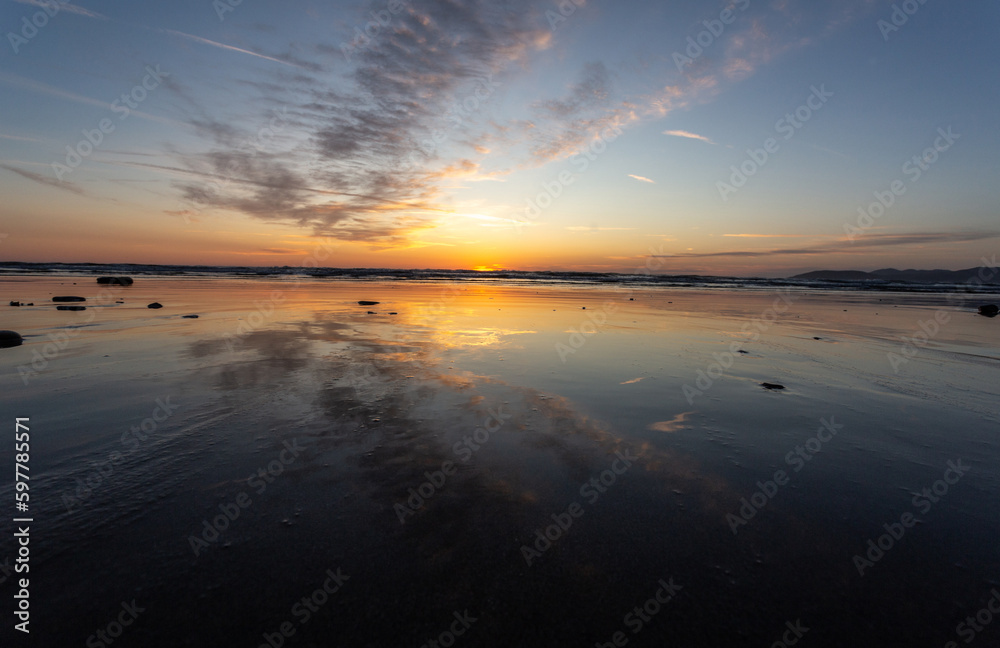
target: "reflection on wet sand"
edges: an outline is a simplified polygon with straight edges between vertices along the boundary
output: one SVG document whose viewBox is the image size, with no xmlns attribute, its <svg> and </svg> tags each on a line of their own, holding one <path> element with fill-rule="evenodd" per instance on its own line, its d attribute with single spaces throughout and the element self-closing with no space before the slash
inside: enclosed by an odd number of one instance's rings
<svg viewBox="0 0 1000 648">
<path fill-rule="evenodd" d="M 996 443 L 980 431 L 989 423 L 991 354 L 976 321 L 959 321 L 924 358 L 951 387 L 935 395 L 932 381 L 916 372 L 894 379 L 883 355 L 918 312 L 843 325 L 838 297 L 808 296 L 757 341 L 739 331 L 772 297 L 755 295 L 711 293 L 641 293 L 563 363 L 555 348 L 581 320 L 581 308 L 610 299 L 603 291 L 532 288 L 449 290 L 434 285 L 318 284 L 287 293 L 269 316 L 254 318 L 248 306 L 276 289 L 267 283 L 180 286 L 166 281 L 148 296 L 204 315 L 199 320 L 155 319 L 134 310 L 110 310 L 55 362 L 38 402 L 67 394 L 76 406 L 52 413 L 48 428 L 65 430 L 38 482 L 51 491 L 40 584 L 52 601 L 92 601 L 89 607 L 68 607 L 50 625 L 53 636 L 73 644 L 126 595 L 141 597 L 148 610 L 129 634 L 146 646 L 261 644 L 262 634 L 288 620 L 290 608 L 332 569 L 351 574 L 333 600 L 296 631 L 297 645 L 328 645 L 332 636 L 352 645 L 418 645 L 439 634 L 441 620 L 466 609 L 478 620 L 461 639 L 464 645 L 592 645 L 622 628 L 622 614 L 648 598 L 660 579 L 674 578 L 683 588 L 634 641 L 636 645 L 768 645 L 773 628 L 802 617 L 815 645 L 866 645 L 867 638 L 924 637 L 931 620 L 947 635 L 953 605 L 942 605 L 942 592 L 977 591 L 1000 557 L 987 540 L 997 531 Z M 976 503 L 957 495 L 934 510 L 872 574 L 859 579 L 850 557 L 870 534 L 908 505 L 909 493 L 946 453 L 973 457 L 966 486 Z M 168 393 L 180 407 L 73 510 L 61 510 L 58 494 L 72 491 L 120 444 L 119 435 Z M 692 406 L 681 388 L 735 339 L 747 349 Z M 835 415 L 845 428 L 798 472 L 785 465 L 785 455 L 813 435 L 820 418 Z M 792 477 L 734 536 L 726 519 L 781 467 Z M 204 521 L 246 491 L 251 501 L 196 554 L 189 538 L 204 537 Z M 127 415 L 96 409 L 114 395 L 139 405 Z M 765 393 L 758 383 L 777 375 L 789 389 Z M 273 478 L 258 493 L 249 479 L 263 469 Z M 303 450 L 268 473 L 289 443 Z M 377 300 L 386 314 L 368 315 L 361 298 Z M 884 307 L 854 301 L 851 309 Z"/>
</svg>

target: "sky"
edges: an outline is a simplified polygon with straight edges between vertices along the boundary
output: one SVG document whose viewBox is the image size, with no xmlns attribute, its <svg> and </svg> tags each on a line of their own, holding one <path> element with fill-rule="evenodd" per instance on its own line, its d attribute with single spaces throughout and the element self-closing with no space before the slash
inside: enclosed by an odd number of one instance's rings
<svg viewBox="0 0 1000 648">
<path fill-rule="evenodd" d="M 93 0 L 0 0 L 0 261 L 298 266 L 321 244 L 334 250 L 323 265 L 339 267 L 559 270 L 785 276 L 816 269 L 970 268 L 994 257 L 1000 244 L 998 157 L 1000 5 L 982 0 L 770 0 L 639 2 L 628 0 L 374 0 L 367 2 L 216 0 L 128 3 Z"/>
</svg>

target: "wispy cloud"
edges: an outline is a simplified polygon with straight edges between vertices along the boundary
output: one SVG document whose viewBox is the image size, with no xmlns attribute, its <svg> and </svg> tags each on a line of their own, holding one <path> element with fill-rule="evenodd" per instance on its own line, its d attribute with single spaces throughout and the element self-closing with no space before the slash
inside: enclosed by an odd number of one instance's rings
<svg viewBox="0 0 1000 648">
<path fill-rule="evenodd" d="M 55 87 L 36 80 L 24 78 L 17 75 L 0 71 L 0 82 L 57 98 L 85 105 L 111 110 L 111 103 L 103 102 Z M 143 119 L 176 126 L 184 126 L 186 125 L 173 120 L 132 109 L 129 114 Z"/>
<path fill-rule="evenodd" d="M 75 14 L 102 20 L 108 20 L 107 16 L 69 3 L 60 1 L 58 6 L 60 11 L 64 11 Z M 47 5 L 51 7 L 51 3 L 38 0 L 13 0 L 17 3 L 45 8 Z"/>
<path fill-rule="evenodd" d="M 245 49 L 217 42 L 201 37 L 170 29 L 159 29 L 158 31 L 203 44 L 227 50 L 241 53 L 293 67 L 299 68 L 303 67 L 302 65 L 262 54 Z"/>
<path fill-rule="evenodd" d="M 460 214 L 463 216 L 471 219 L 485 221 L 478 224 L 484 227 L 501 227 L 514 226 L 519 227 L 527 225 L 530 226 L 536 226 L 540 224 L 535 222 L 523 222 L 514 218 L 506 218 L 493 215 L 475 214 Z"/>
<path fill-rule="evenodd" d="M 622 227 L 607 227 L 585 226 L 570 226 L 565 228 L 566 230 L 573 231 L 584 231 L 588 232 L 597 231 L 626 231 L 633 230 L 636 228 Z"/>
<path fill-rule="evenodd" d="M 23 177 L 37 183 L 67 191 L 79 195 L 84 195 L 85 193 L 81 188 L 73 183 L 66 181 L 61 181 L 51 177 L 22 169 L 6 164 L 0 164 L 0 167 Z"/>
<path fill-rule="evenodd" d="M 696 140 L 702 141 L 713 145 L 717 144 L 709 138 L 692 132 L 681 130 L 668 130 L 663 132 L 663 134 L 671 136 Z"/>
<path fill-rule="evenodd" d="M 0 71 L 0 82 L 10 85 L 34 91 L 43 94 L 82 104 L 105 108 L 109 108 L 109 104 L 71 92 L 63 90 L 36 80 L 26 78 L 10 73 Z"/>
<path fill-rule="evenodd" d="M 22 136 L 17 136 L 1 133 L 0 134 L 0 138 L 18 141 L 41 142 L 41 140 L 34 138 Z"/>
<path fill-rule="evenodd" d="M 749 238 L 802 238 L 806 237 L 805 235 L 787 234 L 757 234 L 742 233 L 738 234 L 723 234 L 722 236 L 726 237 Z"/>
<path fill-rule="evenodd" d="M 968 232 L 930 232 L 899 234 L 868 233 L 856 240 L 840 239 L 824 244 L 801 248 L 778 248 L 766 250 L 733 250 L 707 253 L 685 252 L 675 254 L 651 255 L 656 258 L 764 257 L 791 255 L 858 254 L 870 254 L 869 248 L 908 246 L 921 246 L 994 239 L 1000 237 L 1000 231 L 970 231 Z"/>
<path fill-rule="evenodd" d="M 631 174 L 628 174 L 628 177 L 630 177 L 636 180 L 647 183 L 656 184 L 655 181 L 645 177 Z"/>
</svg>

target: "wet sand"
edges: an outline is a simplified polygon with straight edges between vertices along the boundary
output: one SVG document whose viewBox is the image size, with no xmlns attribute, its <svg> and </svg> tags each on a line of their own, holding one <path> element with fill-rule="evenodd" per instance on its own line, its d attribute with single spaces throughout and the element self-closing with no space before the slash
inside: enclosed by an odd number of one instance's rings
<svg viewBox="0 0 1000 648">
<path fill-rule="evenodd" d="M 999 320 L 977 316 L 975 306 L 998 300 L 981 296 L 960 301 L 937 294 L 642 289 L 141 277 L 130 287 L 100 287 L 87 277 L 27 277 L 2 280 L 3 328 L 21 332 L 25 345 L 1 350 L 4 417 L 31 417 L 33 645 L 84 645 L 134 601 L 139 610 L 115 646 L 420 646 L 433 639 L 461 646 L 624 645 L 770 646 L 796 627 L 808 646 L 905 646 L 965 643 L 958 624 L 985 607 L 1000 584 Z M 85 295 L 87 311 L 56 311 L 52 295 Z M 999 621 L 976 634 L 983 646 L 1000 641 Z M 0 561 L 14 556 L 13 537 L 0 537 Z M 5 481 L 0 498 L 12 500 L 13 485 Z M 36 304 L 7 308 L 9 299 Z"/>
</svg>

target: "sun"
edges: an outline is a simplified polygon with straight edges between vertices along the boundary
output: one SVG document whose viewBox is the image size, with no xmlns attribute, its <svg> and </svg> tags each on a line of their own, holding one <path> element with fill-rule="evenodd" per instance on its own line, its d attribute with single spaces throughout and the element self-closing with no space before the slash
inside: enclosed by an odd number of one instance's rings
<svg viewBox="0 0 1000 648">
<path fill-rule="evenodd" d="M 497 264 L 490 265 L 492 266 L 480 265 L 475 266 L 471 269 L 476 272 L 492 272 L 502 270 L 501 266 Z"/>
</svg>

